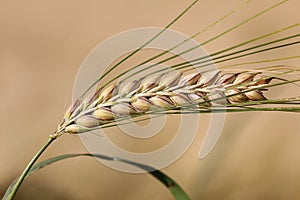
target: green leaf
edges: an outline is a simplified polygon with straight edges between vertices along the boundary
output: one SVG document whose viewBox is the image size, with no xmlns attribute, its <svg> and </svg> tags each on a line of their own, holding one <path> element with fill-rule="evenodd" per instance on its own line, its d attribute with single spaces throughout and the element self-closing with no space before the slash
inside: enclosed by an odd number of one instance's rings
<svg viewBox="0 0 300 200">
<path fill-rule="evenodd" d="M 132 165 L 147 171 L 158 180 L 167 187 L 172 194 L 176 200 L 187 200 L 191 199 L 188 196 L 180 186 L 171 178 L 167 175 L 160 171 L 150 166 L 123 159 L 115 157 L 111 157 L 99 154 L 80 153 L 78 154 L 67 154 L 61 155 L 51 158 L 50 158 L 39 163 L 32 167 L 32 168 L 26 176 L 25 178 L 37 171 L 43 168 L 56 162 L 64 160 L 69 158 L 73 158 L 81 156 L 92 157 L 94 157 L 106 160 L 118 162 L 121 162 Z M 2 200 L 6 200 L 9 196 L 13 189 L 15 185 L 16 181 L 14 181 L 9 187 L 6 192 Z"/>
</svg>

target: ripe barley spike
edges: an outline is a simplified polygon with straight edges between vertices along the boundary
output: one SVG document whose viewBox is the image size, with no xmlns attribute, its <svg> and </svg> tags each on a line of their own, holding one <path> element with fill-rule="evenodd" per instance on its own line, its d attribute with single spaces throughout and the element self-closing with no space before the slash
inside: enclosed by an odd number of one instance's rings
<svg viewBox="0 0 300 200">
<path fill-rule="evenodd" d="M 220 105 L 225 103 L 233 105 L 237 103 L 266 100 L 261 87 L 269 84 L 274 77 L 264 76 L 260 73 L 256 72 L 224 73 L 216 70 L 200 73 L 200 72 L 188 74 L 176 73 L 169 73 L 161 75 L 154 75 L 136 80 L 126 83 L 113 84 L 102 90 L 98 90 L 94 93 L 83 100 L 75 102 L 66 113 L 54 135 L 58 136 L 64 133 L 70 133 L 72 134 L 85 132 L 96 129 L 118 120 L 126 119 L 130 116 L 139 116 L 151 113 L 155 113 L 166 110 L 191 110 L 210 108 L 213 104 Z M 223 99 L 227 101 L 220 101 Z"/>
</svg>

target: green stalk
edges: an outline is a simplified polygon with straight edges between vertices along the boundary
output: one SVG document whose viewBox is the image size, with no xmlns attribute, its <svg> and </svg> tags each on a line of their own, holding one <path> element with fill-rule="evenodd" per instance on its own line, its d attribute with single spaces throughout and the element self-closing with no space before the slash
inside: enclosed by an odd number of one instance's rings
<svg viewBox="0 0 300 200">
<path fill-rule="evenodd" d="M 32 167 L 41 155 L 47 148 L 57 137 L 53 136 L 55 137 L 50 136 L 48 140 L 42 147 L 35 155 L 32 159 L 28 164 L 18 179 L 12 191 L 8 197 L 7 199 L 10 200 L 12 200 L 16 194 L 22 183 L 25 178 L 29 172 Z"/>
</svg>

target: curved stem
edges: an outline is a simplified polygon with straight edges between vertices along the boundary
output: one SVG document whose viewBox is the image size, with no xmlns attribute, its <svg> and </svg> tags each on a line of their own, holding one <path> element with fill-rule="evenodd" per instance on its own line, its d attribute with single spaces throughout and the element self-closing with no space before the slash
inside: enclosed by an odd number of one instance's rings
<svg viewBox="0 0 300 200">
<path fill-rule="evenodd" d="M 46 149 L 56 138 L 57 137 L 52 137 L 51 135 L 48 140 L 42 147 L 35 155 L 32 159 L 28 164 L 18 179 L 13 189 L 8 198 L 8 200 L 9 200 L 13 199 L 16 194 L 16 193 L 24 180 L 26 176 L 27 175 L 34 164 L 38 159 L 41 155 Z"/>
</svg>

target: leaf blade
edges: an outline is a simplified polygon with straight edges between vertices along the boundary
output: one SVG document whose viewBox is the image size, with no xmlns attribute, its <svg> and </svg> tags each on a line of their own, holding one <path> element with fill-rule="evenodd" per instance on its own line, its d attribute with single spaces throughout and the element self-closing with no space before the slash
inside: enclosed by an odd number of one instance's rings
<svg viewBox="0 0 300 200">
<path fill-rule="evenodd" d="M 149 171 L 150 174 L 158 180 L 165 186 L 168 188 L 168 189 L 172 194 L 176 200 L 188 200 L 190 199 L 183 189 L 177 184 L 174 180 L 164 173 L 150 166 L 123 159 L 99 154 L 79 153 L 75 153 L 73 154 L 65 154 L 53 157 L 45 160 L 35 165 L 34 165 L 25 178 L 26 178 L 37 171 L 47 166 L 52 164 L 66 159 L 78 157 L 82 156 L 87 157 L 95 157 L 106 160 L 111 161 L 117 161 L 132 165 L 145 170 Z M 6 200 L 12 191 L 16 181 L 14 181 L 9 187 L 6 192 L 2 200 Z"/>
</svg>

